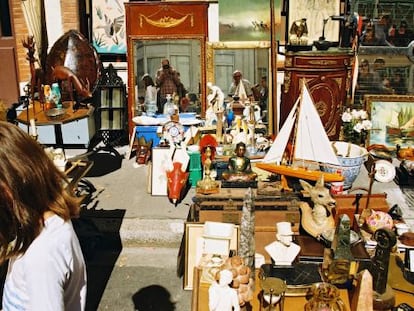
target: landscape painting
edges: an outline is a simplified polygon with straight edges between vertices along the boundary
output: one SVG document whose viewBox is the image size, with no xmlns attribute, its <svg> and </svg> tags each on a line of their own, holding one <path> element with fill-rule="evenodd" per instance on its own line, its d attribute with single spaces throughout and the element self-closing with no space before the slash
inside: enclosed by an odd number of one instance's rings
<svg viewBox="0 0 414 311">
<path fill-rule="evenodd" d="M 403 148 L 409 147 L 414 145 L 414 96 L 406 95 L 368 95 L 365 97 L 372 124 L 372 129 L 369 136 L 369 145 L 376 144 L 381 144 L 391 148 L 396 148 L 397 144 Z"/>
</svg>

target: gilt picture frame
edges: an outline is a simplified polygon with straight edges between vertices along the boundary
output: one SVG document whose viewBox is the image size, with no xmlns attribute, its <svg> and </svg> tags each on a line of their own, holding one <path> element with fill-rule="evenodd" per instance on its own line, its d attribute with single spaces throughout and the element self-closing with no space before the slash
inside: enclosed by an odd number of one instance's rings
<svg viewBox="0 0 414 311">
<path fill-rule="evenodd" d="M 186 222 L 184 235 L 185 241 L 185 265 L 183 281 L 183 286 L 184 290 L 193 290 L 194 274 L 194 269 L 198 264 L 200 260 L 203 253 L 203 241 L 204 223 Z M 230 241 L 230 249 L 233 250 L 238 251 L 239 237 L 239 226 L 235 225 L 232 237 Z"/>
<path fill-rule="evenodd" d="M 403 148 L 409 147 L 414 145 L 414 95 L 367 95 L 363 98 L 366 104 L 366 108 L 370 116 L 372 124 L 372 128 L 369 132 L 368 141 L 368 145 L 379 144 L 383 145 L 391 149 L 395 149 L 397 145 L 401 146 Z"/>
</svg>

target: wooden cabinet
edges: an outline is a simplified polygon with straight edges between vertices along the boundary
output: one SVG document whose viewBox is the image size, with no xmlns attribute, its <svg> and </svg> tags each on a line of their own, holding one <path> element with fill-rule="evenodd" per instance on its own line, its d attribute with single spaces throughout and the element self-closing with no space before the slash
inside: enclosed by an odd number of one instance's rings
<svg viewBox="0 0 414 311">
<path fill-rule="evenodd" d="M 340 113 L 346 101 L 347 95 L 351 82 L 351 71 L 353 59 L 352 51 L 347 49 L 335 49 L 335 50 L 308 52 L 287 52 L 285 58 L 285 75 L 282 87 L 280 114 L 280 126 L 282 126 L 300 93 L 300 80 L 305 79 L 328 136 L 332 140 L 338 140 L 341 123 Z"/>
</svg>

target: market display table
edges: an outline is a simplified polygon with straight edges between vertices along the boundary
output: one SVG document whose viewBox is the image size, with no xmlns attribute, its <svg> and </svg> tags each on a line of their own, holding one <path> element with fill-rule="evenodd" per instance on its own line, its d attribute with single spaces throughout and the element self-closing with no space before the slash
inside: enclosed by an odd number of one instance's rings
<svg viewBox="0 0 414 311">
<path fill-rule="evenodd" d="M 192 295 L 192 311 L 209 311 L 208 300 L 209 302 L 208 291 L 210 284 L 200 282 L 200 270 L 195 268 L 194 279 L 194 287 Z M 291 296 L 287 294 L 284 299 L 283 310 L 289 311 L 292 310 L 304 310 L 304 306 L 307 301 L 305 291 L 301 294 L 293 295 Z M 246 308 L 242 309 L 243 310 L 268 310 L 268 306 L 264 307 L 260 306 L 261 288 L 261 281 L 258 275 L 258 270 L 256 270 L 256 277 L 255 290 L 253 295 L 253 299 L 250 303 L 250 309 Z M 414 307 L 414 296 L 410 293 L 394 289 L 394 291 L 396 302 L 396 306 L 402 303 L 406 303 Z M 351 311 L 351 306 L 352 292 L 345 289 L 339 289 L 340 297 L 345 304 L 346 308 L 346 311 Z M 271 309 L 275 311 L 279 309 Z"/>
<path fill-rule="evenodd" d="M 95 108 L 91 105 L 87 105 L 87 107 L 78 109 L 73 111 L 71 103 L 65 102 L 66 111 L 63 115 L 57 118 L 52 118 L 48 117 L 41 103 L 36 101 L 31 105 L 20 112 L 17 117 L 17 121 L 22 129 L 29 131 L 30 120 L 34 118 L 38 134 L 38 141 L 43 144 L 50 145 L 56 145 L 61 146 L 65 144 L 68 145 L 81 145 L 88 146 L 90 138 L 94 135 L 95 131 L 94 121 L 92 117 Z"/>
<path fill-rule="evenodd" d="M 195 273 L 196 288 L 193 290 L 192 301 L 192 311 L 209 311 L 208 300 L 208 291 L 210 284 L 205 283 L 201 283 L 198 277 L 200 273 Z M 307 301 L 305 295 L 298 296 L 286 296 L 284 300 L 283 310 L 289 311 L 292 310 L 304 310 L 304 306 Z M 265 308 L 260 306 L 261 288 L 261 281 L 258 275 L 258 270 L 256 270 L 256 277 L 255 290 L 253 296 L 253 300 L 249 302 L 251 308 L 246 308 L 241 310 L 268 310 L 268 307 Z M 350 310 L 349 297 L 347 290 L 340 290 L 340 297 L 344 302 L 347 308 L 346 310 L 349 311 Z M 278 310 L 277 308 L 272 310 Z"/>
</svg>

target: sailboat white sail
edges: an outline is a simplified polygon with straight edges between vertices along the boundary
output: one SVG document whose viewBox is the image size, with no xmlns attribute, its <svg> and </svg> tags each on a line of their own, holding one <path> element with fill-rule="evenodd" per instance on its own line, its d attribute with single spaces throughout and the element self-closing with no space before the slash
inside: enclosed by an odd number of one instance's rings
<svg viewBox="0 0 414 311">
<path fill-rule="evenodd" d="M 290 137 L 295 127 L 294 140 L 294 150 L 293 161 L 308 161 L 317 162 L 321 164 L 331 164 L 341 166 L 332 147 L 319 115 L 314 105 L 308 89 L 304 83 L 301 95 L 290 112 L 280 131 L 264 159 L 262 163 L 257 163 L 256 166 L 263 169 L 288 176 L 317 180 L 322 173 L 325 177 L 325 181 L 342 181 L 344 177 L 339 174 L 322 172 L 303 168 L 284 165 L 279 165 L 283 157 Z"/>
<path fill-rule="evenodd" d="M 273 163 L 280 164 L 282 160 L 292 130 L 294 125 L 297 114 L 297 109 L 300 98 L 298 98 L 279 132 L 269 150 L 265 156 L 263 160 L 264 163 Z"/>
<path fill-rule="evenodd" d="M 341 165 L 340 164 L 334 152 L 315 106 L 306 85 L 303 85 L 301 103 L 299 109 L 298 121 L 294 153 L 294 158 L 319 162 L 337 165 Z"/>
</svg>

